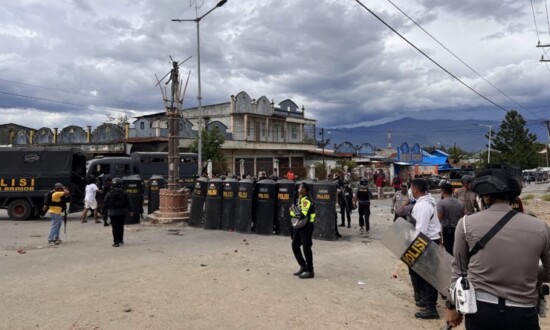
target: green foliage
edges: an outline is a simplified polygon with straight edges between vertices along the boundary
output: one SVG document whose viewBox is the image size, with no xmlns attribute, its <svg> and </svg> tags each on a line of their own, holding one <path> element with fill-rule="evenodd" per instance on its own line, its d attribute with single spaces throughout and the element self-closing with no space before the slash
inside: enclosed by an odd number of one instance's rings
<svg viewBox="0 0 550 330">
<path fill-rule="evenodd" d="M 535 196 L 533 194 L 529 194 L 527 195 L 523 197 L 522 196 L 522 200 L 529 200 L 534 198 Z"/>
<path fill-rule="evenodd" d="M 550 194 L 545 194 L 542 198 L 543 201 L 550 201 Z"/>
<path fill-rule="evenodd" d="M 356 166 L 356 162 L 352 160 L 349 160 L 344 158 L 340 158 L 336 160 L 337 167 L 338 165 L 342 170 L 343 171 L 344 166 L 348 166 L 348 170 L 352 171 Z"/>
<path fill-rule="evenodd" d="M 202 156 L 203 164 L 206 164 L 206 161 L 210 159 L 213 163 L 213 172 L 219 174 L 224 173 L 227 169 L 225 162 L 225 158 L 221 148 L 225 141 L 225 138 L 221 132 L 216 128 L 208 130 L 204 129 L 202 131 Z M 192 143 L 190 147 L 190 151 L 196 153 L 198 152 L 198 136 Z"/>
<path fill-rule="evenodd" d="M 529 132 L 525 126 L 526 122 L 517 111 L 513 110 L 507 113 L 504 119 L 501 123 L 498 133 L 493 133 L 492 142 L 493 149 L 499 152 L 491 153 L 491 163 L 504 162 L 514 165 L 518 165 L 523 169 L 537 167 L 537 162 L 536 135 Z M 488 134 L 485 135 L 488 139 Z"/>
<path fill-rule="evenodd" d="M 315 174 L 318 179 L 322 180 L 326 179 L 327 175 L 326 164 L 323 164 L 322 162 L 318 162 L 314 164 L 315 166 Z"/>
</svg>

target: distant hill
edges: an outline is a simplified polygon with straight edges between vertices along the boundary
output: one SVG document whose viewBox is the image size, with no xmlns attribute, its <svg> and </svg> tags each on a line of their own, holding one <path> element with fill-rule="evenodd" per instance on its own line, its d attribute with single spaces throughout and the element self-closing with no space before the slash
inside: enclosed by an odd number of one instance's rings
<svg viewBox="0 0 550 330">
<path fill-rule="evenodd" d="M 376 147 L 386 147 L 388 143 L 388 131 L 391 130 L 391 141 L 392 147 L 396 147 L 405 141 L 410 145 L 417 143 L 422 147 L 441 145 L 448 149 L 454 145 L 466 151 L 477 151 L 484 150 L 487 146 L 488 141 L 485 135 L 488 131 L 488 127 L 475 126 L 479 124 L 484 125 L 494 124 L 494 121 L 472 120 L 425 120 L 406 117 L 395 121 L 379 125 L 364 127 L 325 129 L 325 138 L 331 137 L 330 148 L 344 141 L 348 141 L 356 145 L 368 143 Z M 536 124 L 527 126 L 530 132 L 536 134 L 539 141 L 545 142 L 547 138 L 546 128 L 541 125 Z M 498 125 L 494 125 L 493 131 L 498 130 Z"/>
</svg>

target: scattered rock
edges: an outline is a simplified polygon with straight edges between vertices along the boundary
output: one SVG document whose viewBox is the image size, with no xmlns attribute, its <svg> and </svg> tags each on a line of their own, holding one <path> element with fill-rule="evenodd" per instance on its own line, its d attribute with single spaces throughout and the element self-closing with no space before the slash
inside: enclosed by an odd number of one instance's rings
<svg viewBox="0 0 550 330">
<path fill-rule="evenodd" d="M 123 311 L 127 313 L 132 311 L 132 308 L 125 308 Z"/>
<path fill-rule="evenodd" d="M 204 264 L 200 264 L 201 267 L 206 267 L 208 265 Z"/>
<path fill-rule="evenodd" d="M 247 269 L 246 269 L 247 272 L 251 270 Z"/>
<path fill-rule="evenodd" d="M 237 250 L 233 251 L 236 253 L 239 251 Z"/>
<path fill-rule="evenodd" d="M 19 248 L 16 250 L 18 254 L 25 254 L 26 252 L 23 248 Z"/>
<path fill-rule="evenodd" d="M 245 242 L 245 245 L 249 245 L 248 241 L 246 244 Z"/>
</svg>

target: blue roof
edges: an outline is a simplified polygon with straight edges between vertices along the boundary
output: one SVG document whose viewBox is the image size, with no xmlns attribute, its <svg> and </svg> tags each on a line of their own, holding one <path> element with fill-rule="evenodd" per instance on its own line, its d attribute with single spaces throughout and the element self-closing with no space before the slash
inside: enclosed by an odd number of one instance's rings
<svg viewBox="0 0 550 330">
<path fill-rule="evenodd" d="M 431 154 L 431 155 L 438 157 L 441 156 L 445 157 L 449 157 L 449 154 L 439 149 L 434 150 Z"/>
<path fill-rule="evenodd" d="M 437 165 L 439 170 L 449 170 L 454 168 L 448 163 L 448 158 L 446 157 L 439 157 L 431 155 L 432 156 L 427 157 L 423 157 L 423 162 L 417 165 L 424 166 L 433 166 Z"/>
</svg>

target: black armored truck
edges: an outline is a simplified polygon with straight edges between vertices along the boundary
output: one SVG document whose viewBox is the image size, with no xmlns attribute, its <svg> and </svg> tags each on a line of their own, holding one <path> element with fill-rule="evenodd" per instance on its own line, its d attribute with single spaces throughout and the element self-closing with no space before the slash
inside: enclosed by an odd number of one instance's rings
<svg viewBox="0 0 550 330">
<path fill-rule="evenodd" d="M 25 220 L 39 217 L 44 203 L 44 196 L 53 189 L 55 183 L 60 182 L 71 191 L 70 205 L 68 211 L 69 213 L 82 211 L 85 186 L 86 164 L 86 157 L 85 152 L 78 148 L 60 147 L 6 147 L 0 149 L 0 208 L 7 209 L 9 218 L 15 220 Z"/>
</svg>

